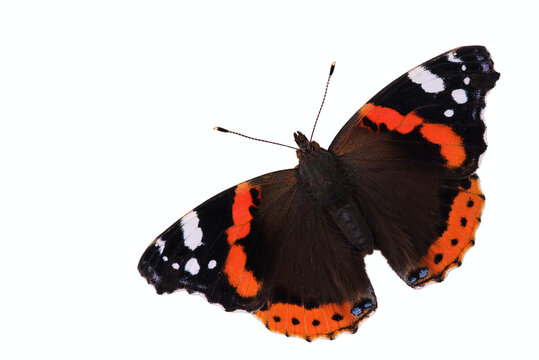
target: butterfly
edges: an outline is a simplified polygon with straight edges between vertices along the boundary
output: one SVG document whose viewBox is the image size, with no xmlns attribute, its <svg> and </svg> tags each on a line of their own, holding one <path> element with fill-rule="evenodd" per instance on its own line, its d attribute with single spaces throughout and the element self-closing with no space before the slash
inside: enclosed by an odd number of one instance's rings
<svg viewBox="0 0 539 360">
<path fill-rule="evenodd" d="M 253 313 L 272 331 L 309 340 L 322 337 L 332 339 L 341 332 L 355 332 L 359 324 L 377 309 L 377 299 L 365 269 L 364 257 L 376 250 L 380 251 L 392 269 L 411 287 L 418 288 L 432 282 L 441 282 L 450 269 L 460 265 L 465 252 L 473 245 L 485 200 L 476 173 L 480 158 L 486 149 L 483 113 L 486 95 L 499 78 L 488 51 L 483 46 L 467 46 L 450 50 L 405 73 L 383 89 L 355 113 L 339 132 L 327 150 L 298 131 L 294 135 L 299 163 L 295 168 L 270 173 L 236 185 L 218 194 L 190 211 L 155 239 L 143 254 L 138 265 L 139 273 L 161 294 L 182 289 L 204 295 L 210 303 L 219 303 L 226 311 L 241 310 Z"/>
</svg>

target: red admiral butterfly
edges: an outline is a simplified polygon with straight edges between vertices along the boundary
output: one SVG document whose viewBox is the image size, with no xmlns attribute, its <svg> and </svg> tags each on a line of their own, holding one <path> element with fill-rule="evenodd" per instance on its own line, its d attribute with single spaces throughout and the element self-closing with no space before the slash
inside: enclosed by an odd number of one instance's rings
<svg viewBox="0 0 539 360">
<path fill-rule="evenodd" d="M 270 173 L 239 184 L 211 198 L 188 213 L 159 236 L 143 254 L 137 269 L 160 294 L 182 289 L 203 294 L 209 302 L 221 304 L 227 312 L 239 309 L 254 313 L 270 330 L 307 339 L 322 337 L 333 338 L 341 332 L 355 332 L 359 324 L 377 309 L 377 301 L 365 269 L 364 256 L 379 249 L 396 273 L 411 287 L 417 288 L 434 281 L 442 281 L 450 269 L 460 264 L 464 254 L 473 244 L 485 199 L 475 172 L 487 146 L 484 139 L 485 126 L 482 117 L 487 92 L 493 88 L 499 76 L 487 50 L 480 46 L 468 46 L 451 50 L 407 72 L 377 94 L 346 123 L 326 150 L 300 132 L 294 133 L 299 161 L 297 168 Z"/>
</svg>

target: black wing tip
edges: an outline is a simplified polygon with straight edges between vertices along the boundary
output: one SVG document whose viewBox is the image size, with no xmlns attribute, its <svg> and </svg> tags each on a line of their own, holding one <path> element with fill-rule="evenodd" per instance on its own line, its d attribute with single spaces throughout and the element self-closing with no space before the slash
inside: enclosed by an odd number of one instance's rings
<svg viewBox="0 0 539 360">
<path fill-rule="evenodd" d="M 150 265 L 146 262 L 141 259 L 138 266 L 138 270 L 140 274 L 147 282 L 150 285 L 155 289 L 156 293 L 160 295 L 166 293 L 170 293 L 175 290 L 167 288 L 161 280 L 163 276 L 159 274 L 154 267 Z"/>
<path fill-rule="evenodd" d="M 260 306 L 240 297 L 235 293 L 234 289 L 222 281 L 218 281 L 213 284 L 213 291 L 208 291 L 208 287 L 201 287 L 201 283 L 182 281 L 185 279 L 179 276 L 173 271 L 168 271 L 159 254 L 158 250 L 154 250 L 152 244 L 141 257 L 137 267 L 141 276 L 153 287 L 158 295 L 169 294 L 180 291 L 185 291 L 191 294 L 198 294 L 203 296 L 208 303 L 218 306 L 227 312 L 231 312 L 240 310 L 249 311 L 253 311 L 259 308 Z"/>
<path fill-rule="evenodd" d="M 172 293 L 178 289 L 178 285 L 174 279 L 165 268 L 164 263 L 158 249 L 155 246 L 153 242 L 144 252 L 139 261 L 137 268 L 141 276 L 146 279 L 147 283 L 153 286 L 157 294 Z"/>
<path fill-rule="evenodd" d="M 487 72 L 491 74 L 491 78 L 494 84 L 499 78 L 501 74 L 494 69 L 494 63 L 491 55 L 489 51 L 486 46 L 482 45 L 466 45 L 448 51 L 441 55 L 448 55 L 455 52 L 464 56 L 471 55 L 475 56 L 477 60 L 484 63 L 489 65 Z"/>
<path fill-rule="evenodd" d="M 442 55 L 445 55 L 449 54 L 453 52 L 464 53 L 483 53 L 489 57 L 490 57 L 490 53 L 487 48 L 486 46 L 477 44 L 478 45 L 465 45 L 457 47 L 454 48 L 443 53 Z"/>
</svg>

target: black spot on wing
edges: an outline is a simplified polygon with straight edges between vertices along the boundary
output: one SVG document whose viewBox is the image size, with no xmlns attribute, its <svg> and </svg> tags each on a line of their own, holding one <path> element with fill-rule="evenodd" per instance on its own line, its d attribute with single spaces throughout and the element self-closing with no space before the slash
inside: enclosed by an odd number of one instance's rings
<svg viewBox="0 0 539 360">
<path fill-rule="evenodd" d="M 378 131 L 378 125 L 370 120 L 369 118 L 365 116 L 365 117 L 362 118 L 363 124 L 368 127 L 373 131 L 375 132 Z"/>
</svg>

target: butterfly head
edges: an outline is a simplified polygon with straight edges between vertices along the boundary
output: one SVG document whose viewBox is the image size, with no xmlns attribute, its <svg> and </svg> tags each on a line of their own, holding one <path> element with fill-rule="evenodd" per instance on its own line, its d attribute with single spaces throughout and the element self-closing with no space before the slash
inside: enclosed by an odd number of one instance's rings
<svg viewBox="0 0 539 360">
<path fill-rule="evenodd" d="M 303 157 L 311 155 L 311 156 L 318 152 L 320 148 L 319 144 L 314 141 L 309 141 L 305 135 L 299 131 L 294 133 L 294 139 L 299 148 L 296 153 L 298 158 L 300 159 Z"/>
</svg>

